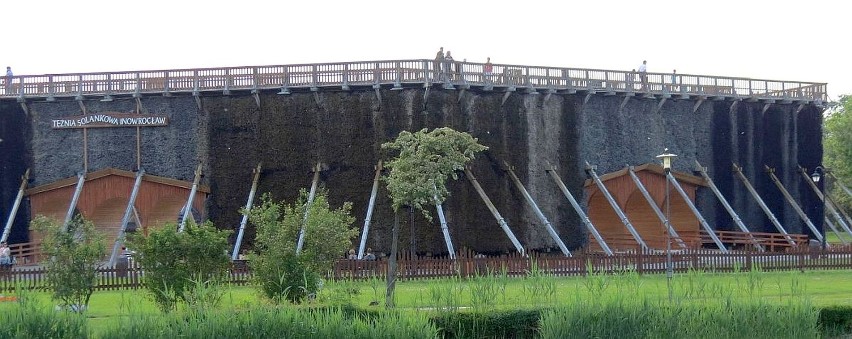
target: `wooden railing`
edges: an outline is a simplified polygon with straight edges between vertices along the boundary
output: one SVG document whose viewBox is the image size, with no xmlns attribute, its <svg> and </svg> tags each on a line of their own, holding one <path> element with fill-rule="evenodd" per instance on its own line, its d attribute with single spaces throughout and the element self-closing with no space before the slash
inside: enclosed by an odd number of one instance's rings
<svg viewBox="0 0 852 339">
<path fill-rule="evenodd" d="M 539 254 L 526 257 L 515 254 L 495 257 L 472 256 L 468 254 L 459 254 L 456 259 L 400 256 L 398 274 L 399 278 L 405 280 L 429 279 L 443 277 L 469 277 L 488 274 L 505 274 L 509 276 L 526 276 L 534 271 L 552 276 L 581 276 L 593 273 L 617 273 L 629 270 L 642 274 L 660 274 L 666 271 L 667 254 L 664 250 L 619 252 L 609 257 L 600 253 L 575 252 L 573 257 L 566 257 L 559 254 Z M 711 249 L 679 249 L 671 251 L 673 272 L 684 273 L 694 270 L 721 272 L 747 271 L 756 268 L 765 271 L 794 271 L 840 269 L 852 269 L 852 245 L 819 248 L 797 247 L 785 252 L 732 251 L 725 253 Z M 385 278 L 387 274 L 387 261 L 382 258 L 374 261 L 358 260 L 339 260 L 326 278 L 339 279 L 354 279 Z M 96 290 L 133 289 L 141 287 L 144 271 L 132 261 L 128 266 L 98 269 L 100 277 Z M 47 288 L 46 274 L 42 267 L 17 267 L 10 270 L 0 270 L 0 293 L 16 288 L 39 289 Z M 250 281 L 251 273 L 245 262 L 235 262 L 230 271 L 227 280 L 236 285 L 244 285 Z"/>
<path fill-rule="evenodd" d="M 493 73 L 485 75 L 483 63 L 457 62 L 442 65 L 431 60 L 419 59 L 285 65 L 94 73 L 13 76 L 11 84 L 4 78 L 0 90 L 0 99 L 43 99 L 52 100 L 59 97 L 70 97 L 81 99 L 87 96 L 103 97 L 118 95 L 189 93 L 197 94 L 207 91 L 229 92 L 234 90 L 257 91 L 263 89 L 307 89 L 316 90 L 321 87 L 337 87 L 348 89 L 352 86 L 371 86 L 392 85 L 399 89 L 405 84 L 442 83 L 446 86 L 477 86 L 486 89 L 497 87 L 512 90 L 519 88 L 539 91 L 640 92 L 652 94 L 740 98 L 771 100 L 826 101 L 826 83 L 818 83 L 680 74 L 673 78 L 671 73 L 647 73 L 647 81 L 642 82 L 636 72 L 624 71 L 493 64 Z"/>
</svg>

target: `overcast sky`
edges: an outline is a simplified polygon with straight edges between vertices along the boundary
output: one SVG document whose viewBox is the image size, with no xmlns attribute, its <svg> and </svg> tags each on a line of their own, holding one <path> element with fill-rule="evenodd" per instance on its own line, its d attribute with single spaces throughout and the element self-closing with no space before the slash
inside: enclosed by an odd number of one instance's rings
<svg viewBox="0 0 852 339">
<path fill-rule="evenodd" d="M 828 93 L 832 101 L 842 94 L 852 94 L 852 72 L 849 52 L 851 3 L 846 1 L 811 0 L 807 1 L 682 1 L 465 1 L 461 0 L 397 1 L 248 0 L 228 1 L 149 0 L 145 1 L 27 1 L 5 1 L 1 7 L 4 32 L 0 49 L 0 64 L 11 66 L 16 75 L 264 65 L 350 61 L 433 58 L 439 46 L 451 51 L 456 60 L 483 62 L 487 56 L 499 64 L 631 70 L 647 59 L 649 72 L 671 72 L 674 68 L 680 73 L 828 83 Z"/>
</svg>

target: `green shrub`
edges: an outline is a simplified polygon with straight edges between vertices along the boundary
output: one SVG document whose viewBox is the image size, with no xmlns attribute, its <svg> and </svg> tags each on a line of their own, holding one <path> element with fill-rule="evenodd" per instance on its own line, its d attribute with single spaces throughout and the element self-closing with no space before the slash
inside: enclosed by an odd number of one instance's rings
<svg viewBox="0 0 852 339">
<path fill-rule="evenodd" d="M 68 224 L 67 229 L 63 229 L 63 225 L 55 220 L 39 215 L 31 223 L 33 228 L 44 234 L 42 245 L 43 254 L 49 258 L 42 262 L 47 272 L 47 282 L 53 292 L 52 299 L 60 301 L 63 308 L 82 313 L 87 307 L 91 296 L 98 282 L 98 268 L 105 252 L 102 236 L 96 231 L 93 223 L 77 216 Z"/>
<path fill-rule="evenodd" d="M 835 333 L 852 334 L 852 306 L 844 306 L 836 305 L 822 308 L 819 313 L 819 323 L 825 332 L 830 333 Z"/>
<path fill-rule="evenodd" d="M 136 236 L 131 238 L 130 244 L 140 254 L 137 260 L 145 271 L 143 284 L 162 311 L 167 312 L 176 309 L 179 303 L 184 303 L 192 307 L 205 307 L 201 303 L 217 303 L 216 288 L 225 276 L 231 263 L 227 254 L 228 246 L 227 238 L 230 231 L 217 230 L 209 221 L 198 225 L 190 221 L 182 232 L 178 232 L 175 225 L 167 225 L 160 229 L 150 232 L 148 236 Z M 195 295 L 202 292 L 205 295 Z"/>
<path fill-rule="evenodd" d="M 432 317 L 431 320 L 439 330 L 439 334 L 445 338 L 530 338 L 535 337 L 542 310 L 509 310 L 507 311 L 473 312 L 443 312 Z"/>
<path fill-rule="evenodd" d="M 75 339 L 88 337 L 87 322 L 85 316 L 79 313 L 63 312 L 56 312 L 51 308 L 36 303 L 23 292 L 19 291 L 18 298 L 19 304 L 11 310 L 0 312 L 0 338 L 52 338 L 61 339 L 66 338 Z"/>
<path fill-rule="evenodd" d="M 256 227 L 255 249 L 249 256 L 249 264 L 252 270 L 254 281 L 264 296 L 275 302 L 287 301 L 300 304 L 307 296 L 316 294 L 320 285 L 320 276 L 331 270 L 336 260 L 340 258 L 351 245 L 351 241 L 357 233 L 357 229 L 351 227 L 355 219 L 350 215 L 351 203 L 344 203 L 342 207 L 336 210 L 330 208 L 325 191 L 319 190 L 308 208 L 308 193 L 303 189 L 295 203 L 274 202 L 269 194 L 264 194 L 259 205 L 251 209 L 248 217 Z M 305 231 L 303 248 L 297 254 L 297 242 L 303 226 Z"/>
</svg>

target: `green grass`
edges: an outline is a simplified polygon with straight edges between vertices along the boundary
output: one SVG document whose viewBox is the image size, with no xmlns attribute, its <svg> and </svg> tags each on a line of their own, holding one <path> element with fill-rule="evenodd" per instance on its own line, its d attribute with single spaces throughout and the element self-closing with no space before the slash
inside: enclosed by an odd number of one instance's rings
<svg viewBox="0 0 852 339">
<path fill-rule="evenodd" d="M 417 313 L 495 311 L 571 308 L 593 300 L 639 300 L 638 314 L 650 312 L 641 302 L 663 305 L 672 304 L 682 306 L 686 315 L 696 307 L 700 308 L 725 302 L 746 300 L 760 307 L 783 307 L 793 302 L 805 301 L 814 307 L 837 306 L 852 306 L 852 271 L 762 272 L 758 271 L 723 274 L 696 272 L 675 275 L 672 281 L 673 303 L 668 303 L 667 281 L 664 275 L 640 275 L 630 271 L 614 275 L 593 274 L 586 277 L 554 277 L 533 271 L 527 277 L 510 278 L 500 274 L 469 279 L 451 278 L 398 282 L 396 305 L 402 312 Z M 99 336 L 121 324 L 144 315 L 157 316 L 161 314 L 144 290 L 99 291 L 93 295 L 86 315 L 88 330 Z M 384 281 L 379 278 L 365 281 L 328 281 L 316 300 L 306 305 L 290 306 L 286 308 L 343 305 L 349 305 L 365 309 L 384 309 Z M 253 287 L 229 287 L 222 300 L 219 310 L 239 312 L 269 307 Z M 44 309 L 51 309 L 54 304 L 47 292 L 32 292 L 27 295 Z M 0 312 L 8 312 L 18 307 L 16 303 L 0 302 Z M 612 313 L 613 308 L 602 308 Z M 665 315 L 651 314 L 656 318 Z M 750 312 L 739 309 L 735 312 Z M 379 304 L 370 307 L 374 301 Z"/>
</svg>

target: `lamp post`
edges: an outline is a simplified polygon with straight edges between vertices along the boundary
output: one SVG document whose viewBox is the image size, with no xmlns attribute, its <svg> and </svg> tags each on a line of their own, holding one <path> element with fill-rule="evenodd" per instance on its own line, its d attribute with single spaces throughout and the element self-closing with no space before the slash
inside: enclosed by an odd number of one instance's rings
<svg viewBox="0 0 852 339">
<path fill-rule="evenodd" d="M 814 183 L 818 187 L 819 183 L 821 179 L 824 175 L 826 171 L 824 167 L 818 165 L 811 174 L 811 178 Z M 825 221 L 823 220 L 821 229 L 822 233 L 822 241 L 821 246 L 823 251 L 825 251 L 827 245 L 825 227 Z M 824 213 L 826 201 L 827 198 L 824 192 L 823 197 L 823 204 L 822 208 Z M 822 185 L 825 187 L 825 184 Z"/>
<path fill-rule="evenodd" d="M 673 298 L 672 282 L 673 274 L 673 266 L 671 254 L 671 238 L 670 231 L 671 227 L 670 220 L 670 192 L 668 175 L 670 175 L 672 159 L 678 156 L 669 152 L 668 148 L 665 148 L 663 154 L 656 156 L 656 158 L 661 160 L 664 171 L 665 179 L 665 199 L 666 203 L 665 210 L 666 244 L 666 267 L 667 285 L 669 301 L 671 302 Z"/>
</svg>

